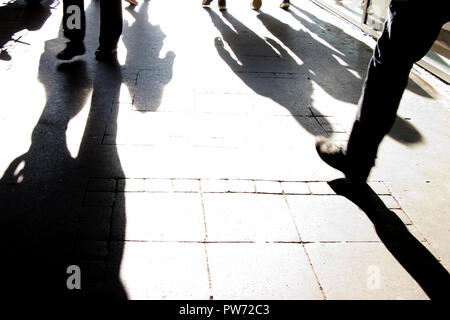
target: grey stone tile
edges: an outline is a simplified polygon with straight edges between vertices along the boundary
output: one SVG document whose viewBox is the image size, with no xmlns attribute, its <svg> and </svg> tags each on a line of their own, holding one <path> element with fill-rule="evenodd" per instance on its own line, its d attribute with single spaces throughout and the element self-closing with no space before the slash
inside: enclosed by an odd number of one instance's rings
<svg viewBox="0 0 450 320">
<path fill-rule="evenodd" d="M 173 190 L 176 192 L 199 192 L 200 190 L 200 184 L 199 180 L 195 179 L 175 179 L 172 181 L 173 185 Z"/>
<path fill-rule="evenodd" d="M 379 198 L 381 199 L 388 209 L 401 209 L 401 207 L 397 200 L 392 196 L 390 195 L 380 195 Z"/>
<path fill-rule="evenodd" d="M 256 192 L 261 193 L 268 193 L 281 194 L 282 192 L 282 188 L 280 182 L 276 181 L 260 181 L 256 180 L 255 182 Z"/>
<path fill-rule="evenodd" d="M 143 192 L 147 191 L 145 186 L 146 184 L 146 180 L 144 179 L 119 179 L 118 184 L 118 191 L 121 192 Z"/>
<path fill-rule="evenodd" d="M 153 299 L 157 300 L 190 299 L 208 300 L 210 295 L 207 267 L 204 244 L 190 243 L 170 243 L 134 242 L 118 243 L 114 242 L 111 246 L 110 258 L 108 265 L 107 281 L 111 281 L 115 272 L 120 271 L 120 279 L 130 300 L 144 300 Z"/>
<path fill-rule="evenodd" d="M 312 194 L 317 195 L 335 195 L 335 193 L 328 184 L 329 183 L 323 182 L 308 182 L 308 186 L 311 191 Z"/>
<path fill-rule="evenodd" d="M 306 182 L 281 182 L 282 187 L 285 194 L 300 194 L 307 195 L 311 194 L 311 192 Z"/>
<path fill-rule="evenodd" d="M 204 241 L 205 237 L 205 232 L 203 212 L 200 195 L 197 193 L 125 193 L 125 197 L 124 202 L 117 203 L 114 209 L 112 238 L 116 240 L 133 240 L 166 241 Z"/>
<path fill-rule="evenodd" d="M 369 181 L 367 184 L 369 185 L 374 192 L 378 195 L 390 195 L 391 193 L 384 183 L 383 182 L 379 182 L 373 181 L 374 182 Z"/>
<path fill-rule="evenodd" d="M 244 243 L 232 244 L 219 243 L 215 244 L 207 244 L 207 251 L 210 268 L 213 297 L 219 300 L 235 299 L 240 300 L 267 299 L 280 300 L 303 299 L 323 299 L 322 295 L 303 248 L 300 244 L 282 244 L 264 243 L 252 244 Z"/>
<path fill-rule="evenodd" d="M 410 218 L 403 210 L 399 209 L 391 209 L 390 211 L 396 214 L 402 221 L 405 225 L 412 225 L 413 223 Z"/>
<path fill-rule="evenodd" d="M 228 192 L 229 190 L 228 184 L 227 180 L 223 179 L 201 179 L 200 183 L 202 192 L 208 192 L 221 193 Z"/>
<path fill-rule="evenodd" d="M 240 193 L 238 192 L 247 193 L 252 193 L 256 192 L 255 182 L 252 180 L 244 180 L 230 179 L 232 180 L 228 180 L 229 191 L 231 192 L 235 192 Z"/>
<path fill-rule="evenodd" d="M 372 223 L 363 211 L 347 199 L 339 196 L 327 195 L 308 196 L 306 195 L 287 195 L 286 197 L 295 220 L 302 240 L 305 241 L 380 241 L 376 233 Z"/>
<path fill-rule="evenodd" d="M 422 299 L 427 299 L 426 295 L 417 283 L 402 266 L 389 252 L 382 243 L 324 243 L 320 244 L 306 244 L 305 246 L 328 300 L 340 299 L 344 300 L 355 299 L 369 300 Z"/>
<path fill-rule="evenodd" d="M 204 194 L 203 198 L 204 202 L 208 236 L 208 241 L 299 241 L 293 220 L 290 214 L 285 201 L 282 195 L 244 194 L 229 193 L 227 194 Z"/>
</svg>

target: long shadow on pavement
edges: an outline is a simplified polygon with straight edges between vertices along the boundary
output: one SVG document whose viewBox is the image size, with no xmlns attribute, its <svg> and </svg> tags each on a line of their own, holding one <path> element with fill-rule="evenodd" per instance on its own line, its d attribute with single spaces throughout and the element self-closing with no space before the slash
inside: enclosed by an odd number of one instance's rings
<svg viewBox="0 0 450 320">
<path fill-rule="evenodd" d="M 308 33 L 302 30 L 295 30 L 290 25 L 283 23 L 271 16 L 262 12 L 256 17 L 262 22 L 269 32 L 287 47 L 299 58 L 304 61 L 305 67 L 308 71 L 308 77 L 315 81 L 319 86 L 336 99 L 354 104 L 358 104 L 367 66 L 372 55 L 372 49 L 362 42 L 355 39 L 348 40 L 349 36 L 343 35 L 343 30 L 318 18 L 312 14 L 294 5 L 290 6 L 298 11 L 289 10 L 290 14 L 312 33 L 327 43 L 329 46 L 317 41 Z M 423 141 L 421 133 L 409 122 L 397 116 L 395 123 L 389 135 L 394 139 L 403 144 L 415 144 Z M 431 97 L 414 82 L 410 81 L 408 89 L 425 97 Z M 299 87 L 299 91 L 305 90 Z"/>
<path fill-rule="evenodd" d="M 236 75 L 250 88 L 259 95 L 270 99 L 287 109 L 307 131 L 313 135 L 324 134 L 311 115 L 320 116 L 320 112 L 312 107 L 311 93 L 313 89 L 311 81 L 305 75 L 306 71 L 303 66 L 299 66 L 290 54 L 275 41 L 271 39 L 263 39 L 229 13 L 225 12 L 220 16 L 209 8 L 205 7 L 214 25 L 220 32 L 223 37 L 215 39 L 215 44 L 218 54 Z M 225 48 L 224 42 L 230 47 L 237 59 L 232 56 Z M 329 125 L 327 118 L 323 117 L 323 125 Z M 297 83 L 301 88 L 296 87 Z"/>
<path fill-rule="evenodd" d="M 61 34 L 58 38 L 46 41 L 39 65 L 39 80 L 45 86 L 47 100 L 40 117 L 33 131 L 29 150 L 11 162 L 0 181 L 0 224 L 1 228 L 0 249 L 2 261 L 0 271 L 3 276 L 2 289 L 13 299 L 66 299 L 103 298 L 126 299 L 126 294 L 120 282 L 117 270 L 108 271 L 107 264 L 109 257 L 110 223 L 113 218 L 124 223 L 116 226 L 116 234 L 123 235 L 125 228 L 125 205 L 113 211 L 114 202 L 124 203 L 124 194 L 117 191 L 117 182 L 103 190 L 101 186 L 93 190 L 96 198 L 89 197 L 87 190 L 92 187 L 92 178 L 115 177 L 124 177 L 116 146 L 103 146 L 102 142 L 107 125 L 115 121 L 113 107 L 118 98 L 122 81 L 121 68 L 117 63 L 97 63 L 92 66 L 87 61 L 76 59 L 70 62 L 61 63 L 54 57 L 60 48 Z M 68 148 L 68 133 L 69 122 L 86 108 L 87 117 L 78 151 Z M 68 267 L 76 264 L 81 270 L 81 290 L 70 290 L 66 283 L 69 278 Z M 123 244 L 115 249 L 115 255 L 121 259 Z M 105 202 L 105 194 L 109 196 L 109 202 Z M 91 102 L 89 107 L 89 98 L 92 93 Z"/>
<path fill-rule="evenodd" d="M 448 289 L 450 285 L 450 276 L 448 272 L 432 254 L 426 249 L 424 245 L 411 234 L 398 216 L 393 212 L 389 210 L 383 202 L 368 185 L 355 185 L 349 182 L 345 179 L 338 179 L 329 182 L 330 187 L 339 195 L 346 197 L 364 211 L 372 222 L 378 235 L 385 246 L 403 267 L 415 280 L 421 287 L 431 300 L 439 300 L 448 299 L 450 296 Z"/>
<path fill-rule="evenodd" d="M 27 4 L 24 0 L 20 1 L 9 2 L 4 6 L 0 6 L 0 50 L 0 60 L 11 60 L 11 56 L 8 52 L 9 47 L 8 44 L 9 41 L 19 41 L 21 40 L 14 36 L 15 34 L 23 30 L 35 31 L 40 29 L 51 14 L 51 8 L 52 0 L 45 0 L 40 3 L 39 2 Z"/>
</svg>

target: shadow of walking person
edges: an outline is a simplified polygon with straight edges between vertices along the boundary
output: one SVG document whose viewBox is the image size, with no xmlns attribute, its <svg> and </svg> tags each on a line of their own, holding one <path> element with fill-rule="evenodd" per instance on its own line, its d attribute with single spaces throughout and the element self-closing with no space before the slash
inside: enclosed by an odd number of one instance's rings
<svg viewBox="0 0 450 320">
<path fill-rule="evenodd" d="M 59 297 L 65 290 L 65 274 L 70 258 L 71 250 L 75 244 L 78 214 L 78 204 L 82 199 L 82 182 L 79 177 L 76 160 L 72 158 L 66 143 L 66 131 L 70 120 L 77 115 L 84 105 L 90 91 L 90 84 L 86 63 L 79 61 L 69 64 L 60 65 L 56 70 L 51 48 L 55 41 L 47 41 L 40 63 L 39 79 L 45 86 L 47 94 L 47 101 L 42 113 L 33 131 L 29 150 L 11 163 L 0 181 L 0 197 L 2 236 L 1 251 L 6 263 L 2 263 L 3 274 L 8 274 L 7 287 L 14 293 L 23 297 L 28 294 L 37 293 L 37 297 Z"/>
<path fill-rule="evenodd" d="M 424 245 L 411 234 L 398 216 L 393 212 L 389 210 L 383 202 L 368 185 L 361 186 L 361 185 L 356 186 L 352 184 L 345 179 L 338 179 L 329 182 L 330 187 L 339 195 L 346 197 L 364 211 L 373 224 L 378 235 L 385 246 L 403 267 L 415 280 L 428 296 L 431 300 L 444 300 L 449 298 L 448 288 L 450 285 L 450 276 L 448 272 L 432 254 L 426 249 Z"/>
<path fill-rule="evenodd" d="M 272 39 L 263 39 L 227 12 L 222 13 L 222 18 L 209 8 L 204 8 L 209 14 L 214 25 L 220 32 L 223 37 L 215 39 L 215 45 L 218 53 L 232 71 L 236 73 L 243 82 L 257 94 L 270 99 L 288 110 L 304 128 L 312 135 L 324 134 L 321 127 L 317 125 L 316 121 L 312 116 L 321 116 L 320 112 L 313 108 L 311 96 L 313 88 L 310 80 L 305 75 L 306 71 L 302 65 L 298 65 L 291 55 L 278 43 Z M 323 117 L 321 124 L 325 126 L 329 125 L 328 120 Z M 225 43 L 232 50 L 234 57 L 225 47 Z"/>
<path fill-rule="evenodd" d="M 311 36 L 305 32 L 297 31 L 267 14 L 261 14 L 257 16 L 269 31 L 298 56 L 302 58 L 310 71 L 312 79 L 318 83 L 323 89 L 336 99 L 354 104 L 358 104 L 361 93 L 360 89 L 363 83 L 368 63 L 372 55 L 372 48 L 359 40 L 342 35 L 343 30 L 330 23 L 324 21 L 307 11 L 293 5 L 289 13 L 313 34 L 323 40 L 327 45 L 312 40 Z M 405 144 L 415 144 L 423 141 L 421 133 L 409 122 L 397 116 L 395 124 L 389 135 L 394 139 Z M 409 90 L 426 97 L 431 97 L 418 85 L 410 80 Z M 295 39 L 286 35 L 291 35 L 295 31 L 300 37 Z M 303 44 L 314 43 L 315 47 L 308 49 Z M 311 51 L 308 55 L 307 51 Z"/>
<path fill-rule="evenodd" d="M 11 58 L 8 52 L 9 47 L 8 42 L 12 40 L 18 41 L 14 35 L 18 32 L 25 30 L 33 31 L 38 30 L 42 27 L 51 14 L 51 6 L 54 0 L 47 0 L 40 3 L 28 4 L 24 1 L 19 1 L 9 2 L 4 6 L 0 6 L 0 60 L 10 60 Z"/>
<path fill-rule="evenodd" d="M 126 294 L 121 284 L 117 270 L 107 272 L 110 243 L 111 221 L 113 217 L 122 224 L 115 224 L 116 234 L 123 234 L 125 229 L 125 207 L 114 208 L 114 202 L 124 203 L 123 193 L 117 191 L 117 177 L 124 177 L 115 145 L 102 146 L 107 124 L 115 121 L 113 107 L 118 98 L 122 80 L 120 66 L 113 63 L 95 65 L 96 78 L 92 78 L 88 63 L 78 60 L 58 65 L 55 56 L 60 38 L 47 41 L 39 65 L 39 79 L 45 87 L 47 99 L 45 106 L 32 134 L 31 145 L 28 151 L 11 162 L 0 181 L 0 224 L 2 228 L 0 246 L 3 261 L 0 270 L 6 277 L 3 288 L 7 290 L 11 298 L 62 299 L 97 297 L 103 298 L 126 299 Z M 88 107 L 85 127 L 81 129 L 79 148 L 68 148 L 68 123 Z M 81 290 L 68 290 L 68 267 L 74 265 L 81 268 Z M 98 187 L 93 178 L 114 177 L 114 182 L 107 191 L 111 201 L 107 203 L 103 200 L 105 183 Z M 121 259 L 123 246 L 120 242 L 115 248 L 115 259 Z"/>
<path fill-rule="evenodd" d="M 164 91 L 164 87 L 171 81 L 173 72 L 173 66 L 175 55 L 172 51 L 167 52 L 164 58 L 160 58 L 160 54 L 166 36 L 162 31 L 159 25 L 152 25 L 149 19 L 149 1 L 145 1 L 140 5 L 138 13 L 134 10 L 129 11 L 135 20 L 130 26 L 124 25 L 123 42 L 127 50 L 127 56 L 123 68 L 130 71 L 138 71 L 137 78 L 133 79 L 124 79 L 133 101 L 133 106 L 135 110 L 144 112 L 149 111 L 156 111 L 160 105 L 163 98 Z"/>
</svg>

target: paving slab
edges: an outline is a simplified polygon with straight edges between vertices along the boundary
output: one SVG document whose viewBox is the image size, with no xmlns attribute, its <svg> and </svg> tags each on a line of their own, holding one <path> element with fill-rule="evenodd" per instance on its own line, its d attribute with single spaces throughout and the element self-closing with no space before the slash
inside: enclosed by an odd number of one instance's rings
<svg viewBox="0 0 450 320">
<path fill-rule="evenodd" d="M 107 279 L 113 279 L 115 273 L 119 273 L 121 283 L 125 289 L 128 299 L 135 300 L 208 300 L 210 296 L 208 273 L 204 244 L 186 243 L 129 242 L 123 243 L 113 242 L 111 245 Z"/>
<path fill-rule="evenodd" d="M 303 195 L 287 195 L 286 198 L 297 225 L 302 241 L 380 241 L 372 223 L 363 211 L 362 211 L 355 205 L 343 197 L 328 195 L 307 196 Z"/>
<path fill-rule="evenodd" d="M 300 241 L 295 226 L 283 196 L 279 195 L 251 194 L 240 194 L 230 193 L 228 194 L 204 194 L 203 196 L 205 211 L 205 217 L 208 234 L 208 241 Z"/>
<path fill-rule="evenodd" d="M 113 215 L 112 234 L 113 239 L 117 240 L 156 241 L 205 241 L 205 230 L 202 203 L 199 193 L 129 193 L 124 194 L 123 202 L 115 203 Z"/>
<path fill-rule="evenodd" d="M 219 243 L 215 244 L 207 244 L 208 260 L 210 267 L 213 299 L 224 300 L 232 299 L 243 300 L 252 299 L 294 300 L 323 299 L 323 296 L 303 248 L 300 244 L 270 244 L 266 243 L 250 244 L 232 244 Z"/>
<path fill-rule="evenodd" d="M 361 300 L 416 300 L 429 299 L 418 284 L 389 252 L 382 243 L 316 243 L 304 245 L 311 259 L 312 264 L 326 295 L 327 299 Z"/>
</svg>

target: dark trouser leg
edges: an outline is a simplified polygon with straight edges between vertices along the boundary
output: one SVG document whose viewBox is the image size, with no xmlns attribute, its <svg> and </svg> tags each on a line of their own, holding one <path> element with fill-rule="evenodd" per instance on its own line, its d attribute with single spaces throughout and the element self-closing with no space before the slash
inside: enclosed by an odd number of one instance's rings
<svg viewBox="0 0 450 320">
<path fill-rule="evenodd" d="M 115 49 L 119 40 L 120 36 L 122 32 L 122 4 L 121 0 L 100 0 L 100 30 L 99 43 L 101 48 L 106 50 Z"/>
<path fill-rule="evenodd" d="M 63 26 L 64 36 L 68 39 L 73 42 L 81 43 L 84 41 L 85 33 L 85 27 L 86 23 L 84 7 L 84 0 L 63 0 Z"/>
<path fill-rule="evenodd" d="M 347 159 L 351 175 L 367 177 L 374 163 L 379 145 L 384 137 L 390 130 L 395 120 L 401 98 L 408 81 L 409 73 L 413 64 L 422 58 L 428 51 L 437 37 L 443 24 L 450 20 L 447 0 L 439 0 L 428 2 L 417 0 L 406 1 L 392 1 L 389 8 L 389 16 L 385 24 L 383 32 L 378 41 L 370 62 L 359 105 L 359 111 L 353 127 L 347 147 Z"/>
</svg>

